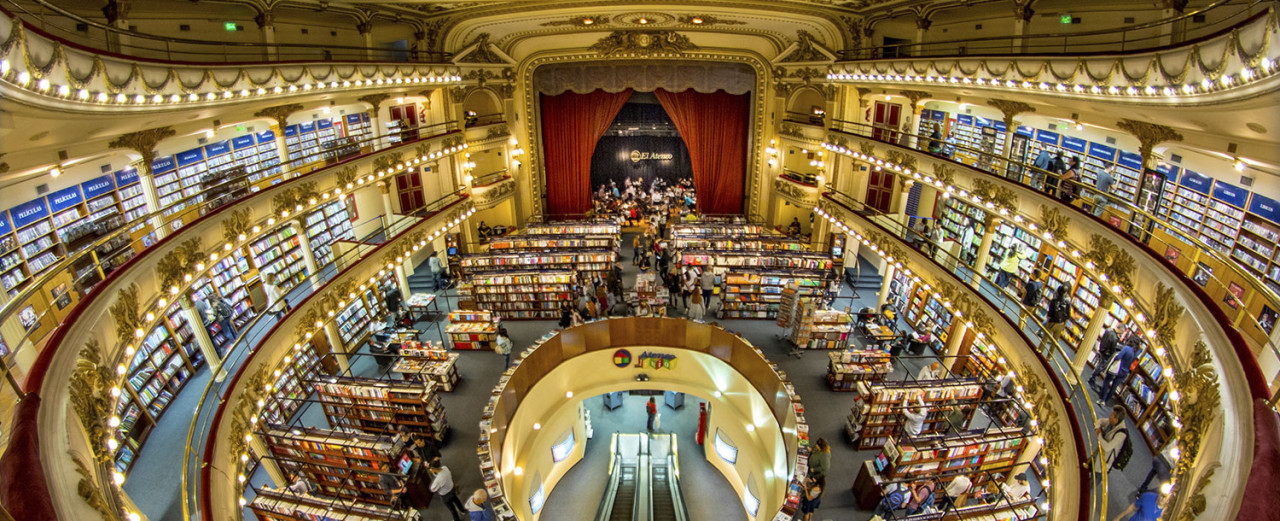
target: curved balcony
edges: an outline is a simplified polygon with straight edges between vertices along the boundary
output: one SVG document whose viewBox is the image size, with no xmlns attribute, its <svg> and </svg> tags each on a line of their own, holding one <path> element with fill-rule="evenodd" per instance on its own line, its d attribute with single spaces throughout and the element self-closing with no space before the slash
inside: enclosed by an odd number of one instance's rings
<svg viewBox="0 0 1280 521">
<path fill-rule="evenodd" d="M 996 55 L 954 56 L 955 41 L 947 53 L 934 57 L 859 60 L 834 64 L 825 76 L 829 82 L 871 86 L 887 85 L 914 88 L 942 85 L 993 93 L 1040 93 L 1074 100 L 1119 102 L 1137 104 L 1162 104 L 1216 101 L 1262 93 L 1275 89 L 1277 71 L 1280 67 L 1280 46 L 1271 43 L 1279 28 L 1275 8 L 1261 3 L 1249 3 L 1215 32 L 1173 45 L 1164 45 L 1152 50 L 1082 54 L 1072 46 L 1070 55 L 1031 53 L 1008 56 Z"/>
<path fill-rule="evenodd" d="M 273 165 L 254 173 L 278 176 L 279 183 L 231 200 L 204 201 L 193 195 L 142 216 L 96 241 L 94 245 L 122 243 L 110 256 L 99 259 L 91 246 L 53 265 L 0 311 L 5 327 L 16 327 L 27 305 L 50 315 L 35 316 L 36 322 L 49 322 L 36 338 L 28 328 L 22 344 L 39 350 L 23 385 L 6 370 L 13 391 L 21 397 L 11 424 L 12 441 L 0 462 L 0 474 L 7 483 L 22 483 L 20 500 L 9 485 L 2 486 L 9 511 L 23 519 L 74 519 L 97 515 L 74 491 L 88 487 L 101 499 L 96 508 L 122 515 L 135 509 L 118 491 L 124 474 L 98 465 L 112 460 L 117 450 L 118 402 L 129 396 L 120 392 L 145 335 L 173 317 L 192 316 L 190 292 L 228 267 L 227 261 L 248 263 L 250 243 L 281 233 L 307 236 L 304 220 L 312 212 L 343 197 L 387 182 L 386 178 L 467 149 L 455 124 L 444 124 L 418 128 L 437 133 L 310 172 L 266 173 Z M 300 290 L 316 291 L 337 276 L 349 276 L 357 266 L 381 265 L 370 257 L 402 246 L 416 252 L 429 239 L 437 239 L 444 231 L 428 232 L 427 227 L 447 223 L 446 229 L 460 225 L 468 198 L 466 193 L 454 192 L 410 215 L 385 216 L 367 245 L 356 244 L 326 265 L 317 265 L 308 240 L 301 241 L 305 271 L 297 280 Z M 244 325 L 224 357 L 196 333 L 195 342 L 214 370 L 210 374 L 221 374 L 243 359 L 247 337 L 263 317 L 259 316 Z M 83 280 L 73 267 L 88 258 L 118 266 L 95 284 L 74 284 L 76 289 L 48 294 L 49 284 Z M 154 242 L 130 235 L 135 226 L 152 226 L 164 235 Z M 62 296 L 75 303 L 65 314 L 51 315 Z M 200 216 L 190 222 L 170 220 L 193 213 Z M 242 177 L 224 179 L 220 186 L 243 181 Z M 6 387 L 5 401 L 17 401 Z"/>
<path fill-rule="evenodd" d="M 1082 339 L 1051 343 L 1043 354 L 1058 365 L 1060 377 L 1071 383 L 1084 368 L 1104 318 L 1111 314 L 1141 330 L 1173 387 L 1169 394 L 1174 412 L 1174 436 L 1183 442 L 1186 433 L 1207 441 L 1205 447 L 1218 451 L 1193 460 L 1188 475 L 1177 477 L 1177 506 L 1189 501 L 1191 482 L 1213 461 L 1249 462 L 1252 434 L 1251 400 L 1268 398 L 1267 384 L 1246 340 L 1192 278 L 1123 231 L 1075 207 L 1067 206 L 1031 186 L 942 158 L 871 138 L 886 131 L 863 125 L 839 123 L 825 146 L 846 161 L 895 176 L 908 188 L 917 182 L 942 200 L 955 199 L 984 214 L 986 231 L 976 259 L 951 254 L 956 243 L 936 244 L 905 228 L 904 203 L 896 215 L 862 205 L 857 199 L 838 192 L 827 193 L 818 209 L 843 229 L 847 227 L 865 236 L 870 228 L 934 250 L 931 255 L 911 254 L 941 265 L 994 306 L 1014 316 L 1035 316 L 1036 312 L 1023 310 L 1017 298 L 986 281 L 991 239 L 997 224 L 1010 226 L 1078 269 L 1076 276 L 1097 287 L 1111 313 L 1092 313 Z M 1222 422 L 1191 423 L 1199 413 L 1178 401 L 1179 396 L 1193 396 L 1205 388 L 1185 389 L 1207 366 L 1221 376 Z M 1222 486 L 1228 500 L 1215 505 L 1214 519 L 1227 519 L 1233 513 L 1249 473 L 1238 465 L 1233 475 L 1214 474 L 1215 486 Z M 831 186 L 844 187 L 852 174 L 837 164 Z M 1051 175 L 1034 167 L 1000 158 L 1006 164 L 1016 164 L 1031 179 L 1031 173 Z M 1109 194 L 1096 194 L 1119 206 L 1129 204 Z M 1032 331 L 1044 329 L 1032 319 Z M 885 245 L 874 247 L 884 257 Z M 988 154 L 982 165 L 997 159 Z M 979 156 L 986 152 L 966 150 Z M 1074 349 L 1081 344 L 1091 349 Z"/>
</svg>

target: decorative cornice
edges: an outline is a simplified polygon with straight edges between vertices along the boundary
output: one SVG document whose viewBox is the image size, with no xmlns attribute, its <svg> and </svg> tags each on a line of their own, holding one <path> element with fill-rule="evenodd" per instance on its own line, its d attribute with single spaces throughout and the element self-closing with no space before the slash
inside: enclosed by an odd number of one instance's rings
<svg viewBox="0 0 1280 521">
<path fill-rule="evenodd" d="M 1139 150 L 1145 167 L 1152 158 L 1152 154 L 1155 146 L 1161 143 L 1171 141 L 1180 142 L 1184 139 L 1182 135 L 1170 127 L 1147 122 L 1124 119 L 1117 122 L 1116 127 L 1135 136 L 1140 141 Z"/>
<path fill-rule="evenodd" d="M 788 122 L 783 122 L 780 126 L 778 133 L 781 135 L 803 139 L 805 136 L 802 128 L 798 125 Z"/>
<path fill-rule="evenodd" d="M 273 214 L 285 215 L 287 213 L 291 213 L 299 209 L 298 207 L 308 205 L 317 195 L 315 182 L 306 182 L 282 191 L 272 197 L 272 210 Z M 375 159 L 374 170 L 380 170 L 386 168 L 399 162 L 400 152 Z"/>
<path fill-rule="evenodd" d="M 832 61 L 832 54 L 824 50 L 822 46 L 810 32 L 803 30 L 798 30 L 794 49 L 789 52 L 782 58 L 781 62 L 788 63 L 819 62 L 827 62 Z"/>
<path fill-rule="evenodd" d="M 516 192 L 517 184 L 514 178 L 507 178 L 497 183 L 482 187 L 472 189 L 472 196 L 475 207 L 482 210 L 491 208 L 495 206 L 499 203 L 511 197 Z"/>
<path fill-rule="evenodd" d="M 119 516 L 109 502 L 94 478 L 93 474 L 85 463 L 74 452 L 68 451 L 68 454 L 76 465 L 76 471 L 81 478 L 77 484 L 77 494 L 92 508 L 97 511 L 103 521 L 119 521 Z"/>
<path fill-rule="evenodd" d="M 594 51 L 604 56 L 611 56 L 623 54 L 631 56 L 670 55 L 677 55 L 700 48 L 691 42 L 688 37 L 674 31 L 664 31 L 615 31 L 591 46 L 589 50 Z"/>
<path fill-rule="evenodd" d="M 1168 509 L 1175 513 L 1177 521 L 1193 521 L 1207 506 L 1204 490 L 1219 463 L 1214 462 L 1192 483 L 1193 476 L 1204 442 L 1211 436 L 1221 404 L 1221 393 L 1219 389 L 1219 377 L 1215 370 L 1209 349 L 1203 341 L 1197 341 L 1192 351 L 1187 369 L 1179 372 L 1173 379 L 1174 386 L 1183 398 L 1178 409 L 1178 418 L 1182 426 L 1178 433 L 1177 441 L 1180 454 L 1172 476 L 1177 488 L 1187 492 L 1175 494 L 1180 500 Z"/>
<path fill-rule="evenodd" d="M 373 108 L 375 112 L 379 110 L 382 103 L 391 98 L 391 95 L 386 93 L 376 93 L 358 97 L 357 101 L 363 102 L 368 104 Z"/>
<path fill-rule="evenodd" d="M 912 112 L 914 113 L 917 109 L 919 102 L 924 99 L 932 97 L 931 93 L 925 91 L 911 90 L 903 90 L 899 92 L 911 101 Z"/>
<path fill-rule="evenodd" d="M 677 18 L 677 23 L 699 26 L 728 25 L 747 25 L 746 21 L 732 20 L 720 18 L 714 15 L 702 14 L 704 15 L 682 15 Z"/>
<path fill-rule="evenodd" d="M 1043 454 L 1049 461 L 1049 468 L 1056 464 L 1061 463 L 1060 457 L 1062 444 L 1062 438 L 1058 425 L 1058 415 L 1056 409 L 1049 404 L 1061 402 L 1050 392 L 1049 388 L 1029 364 L 1023 363 L 1019 374 L 1023 383 L 1024 392 L 1030 403 L 1038 405 L 1033 408 L 1029 408 L 1036 419 L 1036 427 L 1039 431 L 1044 441 Z"/>
<path fill-rule="evenodd" d="M 575 16 L 565 20 L 557 20 L 541 23 L 540 26 L 548 27 L 565 26 L 592 27 L 611 24 L 611 20 L 609 15 L 591 15 L 587 16 Z"/>
<path fill-rule="evenodd" d="M 347 189 L 352 189 L 358 175 L 358 169 L 354 164 L 340 169 L 335 175 L 337 182 L 337 186 Z M 418 156 L 426 156 L 427 154 L 425 143 L 418 146 Z"/>
<path fill-rule="evenodd" d="M 793 204 L 803 208 L 812 208 L 818 203 L 818 191 L 816 187 L 808 188 L 799 185 L 781 177 L 777 177 L 774 181 L 774 189 L 779 195 Z"/>
<path fill-rule="evenodd" d="M 159 127 L 122 135 L 108 144 L 109 148 L 127 148 L 138 152 L 142 157 L 142 167 L 147 174 L 151 173 L 151 165 L 156 156 L 155 147 L 158 142 L 166 138 L 176 135 L 176 131 L 170 127 Z"/>
<path fill-rule="evenodd" d="M 300 104 L 285 104 L 265 108 L 254 113 L 255 117 L 269 118 L 274 120 L 278 128 L 282 130 L 287 126 L 287 119 L 290 114 L 303 110 L 304 106 Z"/>
<path fill-rule="evenodd" d="M 1003 121 L 1008 129 L 1016 129 L 1014 119 L 1018 114 L 1036 111 L 1035 107 L 1023 102 L 1000 99 L 989 99 L 987 104 L 1001 111 L 1003 116 Z"/>
<path fill-rule="evenodd" d="M 473 49 L 455 61 L 458 63 L 489 64 L 503 64 L 507 63 L 500 54 L 494 51 L 492 47 L 493 45 L 489 40 L 490 37 L 489 33 L 480 33 L 468 44 L 463 47 Z"/>
</svg>

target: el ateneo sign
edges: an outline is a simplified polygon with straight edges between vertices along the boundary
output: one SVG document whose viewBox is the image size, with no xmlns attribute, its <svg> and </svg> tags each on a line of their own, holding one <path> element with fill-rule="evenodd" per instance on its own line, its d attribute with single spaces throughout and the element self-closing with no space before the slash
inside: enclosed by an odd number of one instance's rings
<svg viewBox="0 0 1280 521">
<path fill-rule="evenodd" d="M 661 153 L 641 152 L 637 150 L 632 150 L 630 153 L 630 160 L 633 162 L 639 162 L 649 160 L 662 160 L 669 161 L 674 159 L 674 153 Z"/>
</svg>

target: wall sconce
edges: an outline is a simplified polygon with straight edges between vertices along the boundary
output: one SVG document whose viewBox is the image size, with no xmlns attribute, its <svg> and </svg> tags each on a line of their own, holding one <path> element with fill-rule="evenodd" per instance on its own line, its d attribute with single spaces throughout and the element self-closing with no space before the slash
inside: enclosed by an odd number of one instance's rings
<svg viewBox="0 0 1280 521">
<path fill-rule="evenodd" d="M 1238 157 L 1234 159 L 1234 163 L 1233 165 L 1236 170 L 1242 172 L 1246 169 L 1246 163 Z"/>
<path fill-rule="evenodd" d="M 765 151 L 768 155 L 772 156 L 776 156 L 778 154 L 778 150 L 772 146 L 768 146 L 770 147 L 766 147 Z"/>
<path fill-rule="evenodd" d="M 471 174 L 466 174 L 464 177 L 464 181 L 467 185 L 471 184 L 474 178 Z"/>
<path fill-rule="evenodd" d="M 768 159 L 767 164 L 771 167 L 776 167 L 777 165 L 777 159 L 772 157 Z"/>
</svg>

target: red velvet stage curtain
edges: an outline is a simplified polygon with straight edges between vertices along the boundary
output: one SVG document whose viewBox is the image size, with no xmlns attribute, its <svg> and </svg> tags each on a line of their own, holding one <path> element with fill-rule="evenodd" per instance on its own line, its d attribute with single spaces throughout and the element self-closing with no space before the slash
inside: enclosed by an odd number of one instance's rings
<svg viewBox="0 0 1280 521">
<path fill-rule="evenodd" d="M 597 143 L 631 95 L 632 89 L 612 94 L 599 89 L 587 94 L 567 92 L 554 96 L 541 95 L 542 136 L 545 159 L 548 213 L 554 216 L 578 216 L 592 209 L 592 192 L 590 184 L 590 168 L 592 156 Z"/>
<path fill-rule="evenodd" d="M 690 89 L 675 94 L 658 88 L 655 95 L 676 126 L 689 151 L 699 211 L 708 214 L 741 214 L 743 210 L 743 189 L 746 167 L 746 151 L 749 120 L 749 94 L 733 95 L 723 91 L 707 94 L 699 93 Z"/>
</svg>

